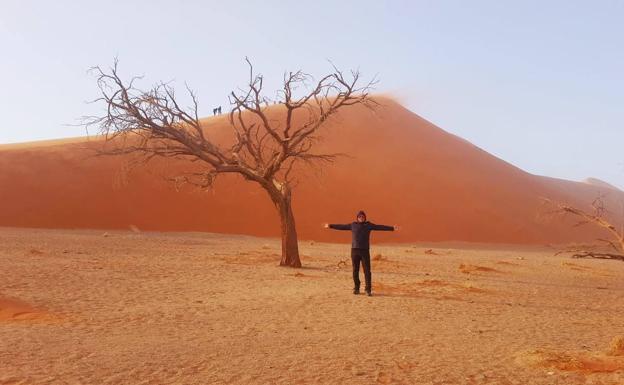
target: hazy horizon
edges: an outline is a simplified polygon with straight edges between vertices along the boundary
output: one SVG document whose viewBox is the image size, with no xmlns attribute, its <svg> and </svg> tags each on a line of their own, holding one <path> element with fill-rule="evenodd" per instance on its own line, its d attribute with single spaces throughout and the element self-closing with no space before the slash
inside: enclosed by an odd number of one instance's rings
<svg viewBox="0 0 624 385">
<path fill-rule="evenodd" d="M 122 76 L 145 75 L 144 88 L 159 80 L 172 80 L 181 89 L 185 82 L 199 94 L 201 115 L 210 116 L 213 107 L 220 105 L 227 109 L 227 93 L 246 82 L 247 72 L 245 56 L 251 57 L 258 72 L 265 75 L 268 96 L 277 88 L 284 71 L 301 69 L 319 77 L 330 70 L 328 58 L 342 69 L 359 68 L 367 79 L 378 73 L 380 81 L 377 92 L 393 95 L 406 107 L 445 130 L 463 138 L 498 157 L 530 173 L 574 180 L 594 177 L 624 188 L 624 157 L 620 148 L 624 140 L 624 74 L 624 1 L 576 2 L 553 1 L 546 4 L 534 1 L 503 5 L 496 1 L 386 2 L 317 2 L 307 5 L 275 1 L 260 4 L 239 2 L 225 6 L 220 2 L 110 1 L 103 7 L 88 3 L 28 1 L 3 1 L 3 11 L 0 15 L 0 47 L 7 57 L 0 64 L 0 107 L 4 119 L 0 126 L 0 143 L 14 143 L 85 135 L 84 128 L 70 126 L 81 116 L 95 111 L 84 102 L 97 96 L 95 78 L 86 72 L 91 65 L 111 66 L 114 57 L 119 57 Z"/>
</svg>

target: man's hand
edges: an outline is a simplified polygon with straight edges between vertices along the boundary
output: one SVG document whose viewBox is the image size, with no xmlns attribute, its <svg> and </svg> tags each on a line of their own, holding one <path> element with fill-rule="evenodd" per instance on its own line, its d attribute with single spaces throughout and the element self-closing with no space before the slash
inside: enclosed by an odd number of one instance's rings
<svg viewBox="0 0 624 385">
<path fill-rule="evenodd" d="M 398 231 L 400 230 L 400 226 L 399 225 L 395 225 L 394 226 L 393 225 L 394 231 Z"/>
<path fill-rule="evenodd" d="M 327 223 L 325 223 L 324 222 L 323 227 L 327 229 L 328 227 L 329 229 L 329 224 Z"/>
</svg>

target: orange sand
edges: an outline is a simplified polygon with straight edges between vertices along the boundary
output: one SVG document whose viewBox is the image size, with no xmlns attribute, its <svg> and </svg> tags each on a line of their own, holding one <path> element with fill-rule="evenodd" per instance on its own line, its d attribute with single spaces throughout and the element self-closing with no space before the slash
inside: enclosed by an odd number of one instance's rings
<svg viewBox="0 0 624 385">
<path fill-rule="evenodd" d="M 350 222 L 358 209 L 365 209 L 373 222 L 402 225 L 402 231 L 394 234 L 376 233 L 373 239 L 384 242 L 457 241 L 535 244 L 555 243 L 593 239 L 598 234 L 590 228 L 572 228 L 573 221 L 549 218 L 539 198 L 545 197 L 586 207 L 600 192 L 608 191 L 608 205 L 616 208 L 615 200 L 624 198 L 624 193 L 598 184 L 578 183 L 531 175 L 444 131 L 388 99 L 380 99 L 384 106 L 374 115 L 359 107 L 343 111 L 324 132 L 318 151 L 339 152 L 350 155 L 327 167 L 322 173 L 309 169 L 299 173 L 302 180 L 294 195 L 294 206 L 300 238 L 327 241 L 347 241 L 348 234 L 321 229 L 321 222 Z M 66 141 L 39 142 L 31 144 L 0 146 L 0 226 L 59 228 L 97 228 L 178 231 L 203 231 L 270 236 L 279 235 L 278 218 L 266 192 L 234 175 L 222 176 L 212 192 L 184 191 L 179 193 L 159 176 L 180 165 L 166 167 L 161 161 L 124 178 L 122 158 L 93 158 L 88 148 L 100 145 L 97 140 L 81 142 L 74 138 Z M 207 134 L 220 140 L 228 136 L 227 119 L 222 116 L 205 120 Z M 280 109 L 273 107 L 272 115 L 280 115 Z"/>
<path fill-rule="evenodd" d="M 0 322 L 5 321 L 15 321 L 38 320 L 46 318 L 46 314 L 33 308 L 33 307 L 19 300 L 10 298 L 4 298 L 0 296 Z"/>
<path fill-rule="evenodd" d="M 520 364 L 556 369 L 563 371 L 571 371 L 583 373 L 608 373 L 617 372 L 624 373 L 624 357 L 607 355 L 600 352 L 574 351 L 564 351 L 564 352 L 549 350 L 535 350 L 519 354 L 517 359 Z"/>
<path fill-rule="evenodd" d="M 349 244 L 302 243 L 305 268 L 298 270 L 278 267 L 280 242 L 275 239 L 210 234 L 133 232 L 48 230 L 0 228 L 0 285 L 3 298 L 16 298 L 0 321 L 0 384 L 133 384 L 137 383 L 172 384 L 498 384 L 539 385 L 624 384 L 624 371 L 621 341 L 613 337 L 623 335 L 622 298 L 624 291 L 624 263 L 600 260 L 575 261 L 584 270 L 571 270 L 562 263 L 569 260 L 539 248 L 482 249 L 436 244 L 437 256 L 424 253 L 431 245 L 374 245 L 373 255 L 381 254 L 388 260 L 372 261 L 374 297 L 351 295 L 351 265 L 338 263 L 349 256 Z M 505 265 L 505 274 L 464 275 L 456 266 L 496 266 L 497 261 L 513 260 L 516 265 Z M 56 322 L 34 322 L 14 318 L 25 309 L 44 309 L 58 317 Z M 610 270 L 610 276 L 590 274 Z"/>
</svg>

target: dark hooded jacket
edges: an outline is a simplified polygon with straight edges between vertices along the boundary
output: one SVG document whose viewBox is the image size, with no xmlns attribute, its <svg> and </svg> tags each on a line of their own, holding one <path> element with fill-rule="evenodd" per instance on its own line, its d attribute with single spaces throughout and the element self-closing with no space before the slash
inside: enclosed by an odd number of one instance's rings
<svg viewBox="0 0 624 385">
<path fill-rule="evenodd" d="M 330 224 L 329 228 L 337 230 L 351 230 L 352 234 L 352 249 L 370 249 L 370 232 L 374 230 L 383 231 L 394 231 L 394 226 L 379 225 L 366 221 L 364 222 L 353 222 L 350 224 Z"/>
</svg>

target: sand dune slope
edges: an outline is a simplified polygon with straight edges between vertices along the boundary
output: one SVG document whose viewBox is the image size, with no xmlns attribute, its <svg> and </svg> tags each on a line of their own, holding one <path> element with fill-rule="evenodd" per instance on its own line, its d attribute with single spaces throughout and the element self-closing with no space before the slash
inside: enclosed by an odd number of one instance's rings
<svg viewBox="0 0 624 385">
<path fill-rule="evenodd" d="M 308 169 L 299 171 L 301 182 L 293 196 L 300 236 L 305 239 L 332 241 L 346 240 L 346 234 L 321 230 L 321 222 L 349 222 L 357 210 L 366 209 L 372 222 L 403 225 L 403 231 L 396 234 L 375 234 L 376 241 L 435 241 L 452 240 L 507 243 L 541 243 L 564 242 L 594 238 L 596 233 L 586 228 L 571 228 L 571 221 L 549 218 L 540 200 L 544 197 L 586 206 L 601 192 L 606 192 L 611 207 L 623 199 L 624 193 L 601 185 L 571 182 L 531 175 L 446 132 L 389 99 L 381 99 L 383 107 L 374 114 L 357 107 L 344 111 L 325 132 L 319 150 L 349 154 L 320 172 Z M 127 181 L 120 172 L 124 164 L 123 159 L 91 157 L 93 147 L 98 146 L 98 141 L 73 141 L 53 142 L 34 145 L 0 146 L 0 226 L 67 228 L 127 228 L 131 226 L 148 230 L 203 231 L 273 236 L 279 233 L 278 221 L 268 197 L 258 187 L 235 176 L 222 177 L 211 192 L 184 191 L 178 192 L 160 178 L 162 164 L 155 164 L 135 171 Z M 206 131 L 222 137 L 228 131 L 224 116 L 206 120 Z"/>
</svg>

